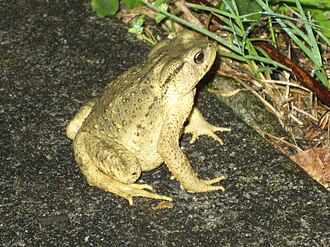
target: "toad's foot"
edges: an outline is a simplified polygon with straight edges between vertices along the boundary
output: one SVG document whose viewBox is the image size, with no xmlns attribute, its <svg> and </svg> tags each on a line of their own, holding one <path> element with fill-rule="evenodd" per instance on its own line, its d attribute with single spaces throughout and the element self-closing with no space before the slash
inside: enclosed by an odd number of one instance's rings
<svg viewBox="0 0 330 247">
<path fill-rule="evenodd" d="M 146 184 L 125 184 L 114 179 L 104 174 L 100 171 L 95 171 L 97 176 L 87 177 L 88 183 L 92 186 L 96 186 L 108 192 L 111 192 L 115 194 L 128 200 L 129 205 L 133 205 L 133 196 L 137 196 L 155 199 L 161 200 L 172 201 L 172 198 L 154 193 L 155 190 L 150 186 Z"/>
<path fill-rule="evenodd" d="M 214 185 L 213 184 L 225 179 L 227 178 L 224 176 L 219 176 L 219 177 L 209 180 L 199 180 L 198 183 L 191 184 L 187 190 L 189 193 L 193 193 L 206 192 L 217 190 L 225 191 L 224 187 L 219 185 L 218 186 Z"/>
<path fill-rule="evenodd" d="M 185 127 L 184 132 L 185 133 L 191 133 L 192 135 L 192 139 L 191 137 L 190 143 L 194 143 L 198 138 L 199 136 L 203 135 L 207 135 L 211 137 L 217 141 L 222 145 L 224 144 L 223 141 L 213 132 L 219 131 L 223 132 L 224 131 L 231 131 L 231 129 L 229 128 L 224 128 L 212 125 L 205 120 L 197 108 L 194 108 L 189 118 L 189 124 Z"/>
<path fill-rule="evenodd" d="M 129 204 L 129 205 L 133 205 L 133 198 L 134 196 L 138 196 L 155 199 L 161 200 L 172 201 L 172 198 L 154 193 L 155 190 L 150 186 L 146 184 L 133 184 L 125 185 L 127 184 L 122 184 L 121 188 L 121 192 L 116 194 L 128 200 Z"/>
</svg>

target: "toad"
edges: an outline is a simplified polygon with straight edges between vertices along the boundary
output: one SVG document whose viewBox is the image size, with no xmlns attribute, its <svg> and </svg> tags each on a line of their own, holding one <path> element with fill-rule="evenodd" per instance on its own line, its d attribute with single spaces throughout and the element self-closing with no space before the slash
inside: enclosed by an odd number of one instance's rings
<svg viewBox="0 0 330 247">
<path fill-rule="evenodd" d="M 199 178 L 185 155 L 180 149 L 179 140 L 183 132 L 192 134 L 192 143 L 201 135 L 208 135 L 222 144 L 221 139 L 213 132 L 220 131 L 230 131 L 230 129 L 217 127 L 206 122 L 197 108 L 194 107 L 194 98 L 196 90 L 196 86 L 213 65 L 216 55 L 216 48 L 212 43 L 204 39 L 197 38 L 192 31 L 182 31 L 176 38 L 163 41 L 156 45 L 149 53 L 145 61 L 129 69 L 105 87 L 100 97 L 91 100 L 85 103 L 67 127 L 67 136 L 73 140 L 74 155 L 79 168 L 91 186 L 96 186 L 102 189 L 127 199 L 130 205 L 133 205 L 133 197 L 138 196 L 169 201 L 173 199 L 156 193 L 150 185 L 134 183 L 140 176 L 142 172 L 152 170 L 164 163 L 183 189 L 193 193 L 200 192 L 205 192 L 225 189 L 220 185 L 213 185 L 224 179 L 224 175 L 207 181 Z M 184 127 L 186 120 L 189 124 Z"/>
</svg>

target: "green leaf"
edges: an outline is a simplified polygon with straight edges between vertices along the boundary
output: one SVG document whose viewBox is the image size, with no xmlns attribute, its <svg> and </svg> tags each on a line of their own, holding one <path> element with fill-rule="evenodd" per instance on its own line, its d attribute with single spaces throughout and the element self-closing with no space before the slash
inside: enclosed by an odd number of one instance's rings
<svg viewBox="0 0 330 247">
<path fill-rule="evenodd" d="M 240 15 L 250 15 L 248 19 L 253 20 L 259 20 L 261 15 L 262 7 L 254 0 L 243 0 L 241 1 L 237 1 L 238 8 Z"/>
<path fill-rule="evenodd" d="M 158 13 L 156 16 L 155 20 L 157 24 L 161 22 L 165 17 L 166 19 L 166 16 L 164 14 Z M 165 11 L 166 12 L 168 8 L 168 5 L 166 3 L 162 3 L 158 6 L 161 11 Z"/>
<path fill-rule="evenodd" d="M 229 2 L 224 5 L 226 5 L 225 9 L 227 9 L 229 4 L 234 8 L 235 12 L 237 11 L 239 14 L 239 16 L 243 16 L 247 17 L 244 19 L 253 20 L 259 20 L 261 15 L 261 11 L 262 9 L 260 5 L 254 0 L 242 0 L 238 1 L 232 1 L 230 4 Z"/>
<path fill-rule="evenodd" d="M 330 1 L 328 0 L 300 0 L 300 3 L 310 10 L 313 9 L 319 9 L 324 11 L 329 10 L 330 10 Z M 294 0 L 271 0 L 269 1 L 270 5 L 281 4 L 285 4 L 289 6 L 295 6 L 296 1 Z"/>
<path fill-rule="evenodd" d="M 140 15 L 138 19 L 131 24 L 131 28 L 128 31 L 131 33 L 137 34 L 138 35 L 142 33 L 143 31 L 143 25 L 145 20 L 144 19 L 144 15 Z"/>
<path fill-rule="evenodd" d="M 116 14 L 119 9 L 119 0 L 92 0 L 92 3 L 91 3 L 93 11 L 95 11 L 97 16 L 100 18 L 104 18 L 106 16 L 112 16 Z"/>
<path fill-rule="evenodd" d="M 315 71 L 315 74 L 318 79 L 322 82 L 322 84 L 330 90 L 330 84 L 328 80 L 326 74 L 325 76 L 325 72 L 322 68 L 320 71 Z"/>
<path fill-rule="evenodd" d="M 329 38 L 330 36 L 330 22 L 323 11 L 319 10 L 312 10 L 312 12 L 314 15 L 315 20 L 317 21 L 320 26 L 321 26 L 320 31 Z"/>
<path fill-rule="evenodd" d="M 153 4 L 156 6 L 160 6 L 162 4 L 169 4 L 167 3 L 171 1 L 169 0 L 156 0 L 156 2 L 155 0 Z"/>
<path fill-rule="evenodd" d="M 144 4 L 144 2 L 140 0 L 123 0 L 123 2 L 128 9 L 131 9 L 145 5 Z"/>
<path fill-rule="evenodd" d="M 160 13 L 158 13 L 155 18 L 156 23 L 159 24 L 162 20 L 166 18 L 166 16 Z"/>
<path fill-rule="evenodd" d="M 212 32 L 205 29 L 199 27 L 195 25 L 190 22 L 183 19 L 166 11 L 160 11 L 162 10 L 158 7 L 150 3 L 145 0 L 145 4 L 150 8 L 155 10 L 156 11 L 161 13 L 179 23 L 186 26 L 191 28 L 192 29 L 202 33 L 214 39 L 230 49 L 237 53 L 241 52 L 240 51 L 237 47 L 229 42 L 223 38 L 217 35 Z M 187 5 L 188 7 L 188 2 Z M 200 6 L 202 5 L 197 5 Z"/>
</svg>

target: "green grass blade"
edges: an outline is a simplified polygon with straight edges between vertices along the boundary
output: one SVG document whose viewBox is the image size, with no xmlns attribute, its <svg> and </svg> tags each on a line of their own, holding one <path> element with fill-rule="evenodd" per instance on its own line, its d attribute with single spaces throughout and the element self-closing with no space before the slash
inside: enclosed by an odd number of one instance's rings
<svg viewBox="0 0 330 247">
<path fill-rule="evenodd" d="M 221 44 L 225 46 L 229 49 L 237 53 L 240 53 L 240 49 L 226 40 L 215 34 L 205 29 L 199 27 L 189 22 L 170 13 L 166 11 L 162 10 L 156 6 L 146 1 L 143 2 L 150 8 L 153 9 L 158 12 L 163 14 L 168 17 L 192 29 L 202 33 L 206 35 L 215 40 Z"/>
</svg>

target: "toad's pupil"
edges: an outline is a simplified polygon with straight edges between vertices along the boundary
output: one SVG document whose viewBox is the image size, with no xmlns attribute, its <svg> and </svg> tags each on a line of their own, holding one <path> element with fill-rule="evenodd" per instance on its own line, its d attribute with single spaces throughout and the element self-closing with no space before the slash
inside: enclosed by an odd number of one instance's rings
<svg viewBox="0 0 330 247">
<path fill-rule="evenodd" d="M 204 60 L 204 53 L 202 52 L 200 52 L 196 54 L 194 60 L 196 63 L 202 63 Z"/>
</svg>

